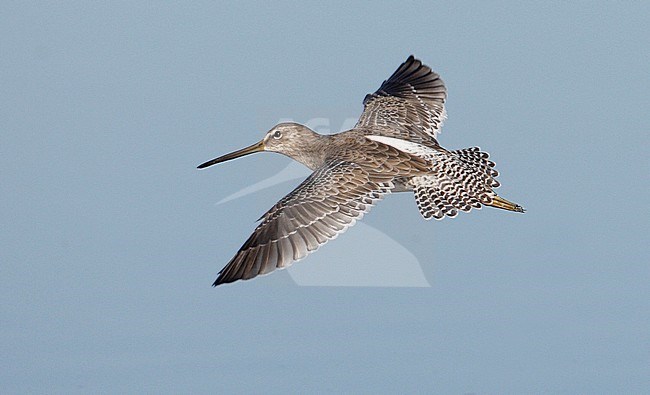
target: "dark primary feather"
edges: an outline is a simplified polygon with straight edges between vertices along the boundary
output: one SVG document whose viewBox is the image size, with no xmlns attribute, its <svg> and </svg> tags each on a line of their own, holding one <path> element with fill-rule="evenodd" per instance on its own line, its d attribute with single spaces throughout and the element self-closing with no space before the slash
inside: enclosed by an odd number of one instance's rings
<svg viewBox="0 0 650 395">
<path fill-rule="evenodd" d="M 403 138 L 414 142 L 437 146 L 436 136 L 440 131 L 445 115 L 444 105 L 447 95 L 446 88 L 439 75 L 411 55 L 380 87 L 376 92 L 367 95 L 364 100 L 364 108 L 356 127 L 389 126 L 383 129 L 383 135 L 390 137 Z"/>
<path fill-rule="evenodd" d="M 236 255 L 222 270 L 213 286 L 242 279 L 249 279 L 282 268 L 290 266 L 293 262 L 301 259 L 354 224 L 359 219 L 392 188 L 392 183 L 373 180 L 371 175 L 358 165 L 343 161 L 334 161 L 319 168 L 300 185 L 277 203 L 264 215 L 262 221 Z"/>
</svg>

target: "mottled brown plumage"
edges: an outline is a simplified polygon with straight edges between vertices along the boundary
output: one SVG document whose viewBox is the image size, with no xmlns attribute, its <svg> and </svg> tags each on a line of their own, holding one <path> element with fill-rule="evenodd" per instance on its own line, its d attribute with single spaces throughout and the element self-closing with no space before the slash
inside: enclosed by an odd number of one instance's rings
<svg viewBox="0 0 650 395">
<path fill-rule="evenodd" d="M 487 154 L 476 148 L 452 151 L 440 147 L 436 139 L 445 116 L 446 89 L 440 77 L 411 55 L 377 91 L 364 99 L 364 110 L 355 128 L 335 135 L 320 135 L 298 123 L 282 123 L 271 129 L 259 143 L 202 164 L 201 168 L 255 152 L 268 151 L 281 153 L 309 167 L 313 172 L 306 180 L 263 215 L 260 223 L 232 260 L 222 269 L 214 285 L 252 278 L 291 265 L 346 230 L 365 214 L 379 200 L 391 192 L 413 191 L 419 209 L 424 218 L 454 217 L 458 211 L 469 211 L 484 204 L 512 211 L 524 212 L 522 207 L 497 196 L 493 189 L 500 185 L 495 179 L 498 174 Z"/>
</svg>

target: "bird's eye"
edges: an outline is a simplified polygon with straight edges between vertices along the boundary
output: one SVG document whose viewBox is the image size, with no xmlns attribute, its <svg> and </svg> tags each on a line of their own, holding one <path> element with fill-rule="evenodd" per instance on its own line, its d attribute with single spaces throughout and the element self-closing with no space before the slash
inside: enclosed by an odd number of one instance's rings
<svg viewBox="0 0 650 395">
<path fill-rule="evenodd" d="M 276 139 L 280 139 L 282 137 L 282 133 L 279 131 L 275 131 L 273 135 L 274 138 Z"/>
</svg>

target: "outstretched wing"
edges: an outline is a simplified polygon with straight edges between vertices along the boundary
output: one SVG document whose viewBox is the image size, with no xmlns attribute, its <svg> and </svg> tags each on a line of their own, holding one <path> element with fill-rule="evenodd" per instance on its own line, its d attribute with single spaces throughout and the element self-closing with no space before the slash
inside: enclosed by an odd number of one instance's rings
<svg viewBox="0 0 650 395">
<path fill-rule="evenodd" d="M 277 203 L 262 217 L 262 221 L 235 256 L 220 272 L 213 286 L 238 280 L 245 280 L 290 266 L 294 262 L 301 259 L 344 231 L 364 215 L 379 200 L 393 188 L 392 183 L 375 180 L 359 166 L 345 161 L 329 162 L 317 169 L 300 185 Z"/>
<path fill-rule="evenodd" d="M 411 55 L 381 86 L 375 93 L 366 95 L 364 102 L 364 108 L 356 127 L 375 127 L 375 135 L 379 129 L 384 129 L 378 134 L 398 138 L 404 138 L 416 142 L 427 142 L 436 138 L 446 117 L 444 105 L 447 95 L 446 88 L 439 75 Z"/>
</svg>

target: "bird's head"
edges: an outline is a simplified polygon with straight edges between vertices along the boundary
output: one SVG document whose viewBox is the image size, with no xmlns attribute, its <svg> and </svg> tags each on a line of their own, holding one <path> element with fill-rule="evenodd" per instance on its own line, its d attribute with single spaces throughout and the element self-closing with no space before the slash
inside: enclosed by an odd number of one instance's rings
<svg viewBox="0 0 650 395">
<path fill-rule="evenodd" d="M 267 132 L 262 140 L 250 146 L 224 155 L 204 163 L 198 166 L 199 170 L 213 165 L 257 152 L 268 151 L 280 153 L 302 162 L 301 157 L 312 143 L 321 136 L 307 127 L 298 123 L 288 122 L 286 123 L 280 123 Z"/>
</svg>

